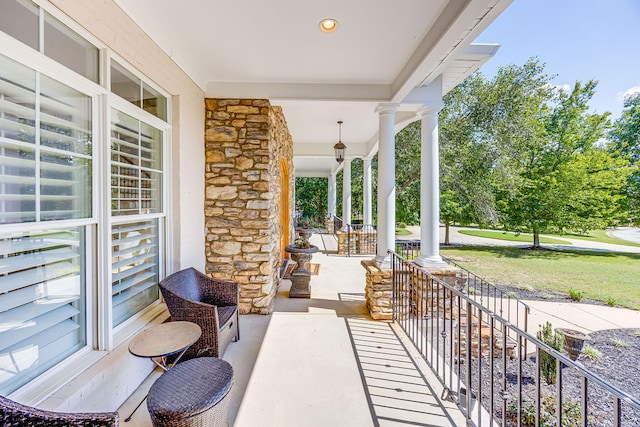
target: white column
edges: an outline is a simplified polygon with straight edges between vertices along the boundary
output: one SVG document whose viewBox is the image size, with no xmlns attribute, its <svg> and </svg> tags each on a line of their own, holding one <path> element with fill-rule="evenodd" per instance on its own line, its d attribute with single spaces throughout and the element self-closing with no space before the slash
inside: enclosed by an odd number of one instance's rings
<svg viewBox="0 0 640 427">
<path fill-rule="evenodd" d="M 371 158 L 363 158 L 363 225 L 372 225 L 372 177 Z"/>
<path fill-rule="evenodd" d="M 414 260 L 418 265 L 425 267 L 440 267 L 446 265 L 439 253 L 439 159 L 438 114 L 440 106 L 424 107 L 421 113 L 421 193 L 420 207 L 421 237 L 421 249 L 419 257 Z"/>
<path fill-rule="evenodd" d="M 395 113 L 398 105 L 392 104 L 382 104 L 376 110 L 379 116 L 379 139 L 378 162 L 378 180 L 377 219 L 378 243 L 375 261 L 380 268 L 391 268 L 390 257 L 387 252 L 395 248 Z"/>
<path fill-rule="evenodd" d="M 343 189 L 342 193 L 343 197 L 342 204 L 343 223 L 345 228 L 347 224 L 351 224 L 351 217 L 352 199 L 351 176 L 351 159 L 344 158 L 343 167 Z"/>
<path fill-rule="evenodd" d="M 336 216 L 336 200 L 337 196 L 336 189 L 337 191 L 336 184 L 336 173 L 331 173 L 328 178 L 328 215 L 332 218 Z"/>
</svg>

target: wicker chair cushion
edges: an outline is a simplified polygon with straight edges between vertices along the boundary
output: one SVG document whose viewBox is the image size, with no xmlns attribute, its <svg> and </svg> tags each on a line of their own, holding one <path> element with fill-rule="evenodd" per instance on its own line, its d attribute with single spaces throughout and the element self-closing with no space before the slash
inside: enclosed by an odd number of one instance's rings
<svg viewBox="0 0 640 427">
<path fill-rule="evenodd" d="M 150 389 L 147 400 L 148 411 L 159 418 L 169 419 L 184 418 L 202 413 L 213 407 L 228 394 L 233 384 L 233 369 L 229 363 L 221 359 L 210 357 L 201 357 L 182 362 L 160 376 Z"/>
<path fill-rule="evenodd" d="M 229 320 L 234 314 L 237 309 L 237 305 L 229 306 L 220 306 L 219 304 L 218 308 L 218 312 L 219 320 L 222 325 L 226 324 Z"/>
</svg>

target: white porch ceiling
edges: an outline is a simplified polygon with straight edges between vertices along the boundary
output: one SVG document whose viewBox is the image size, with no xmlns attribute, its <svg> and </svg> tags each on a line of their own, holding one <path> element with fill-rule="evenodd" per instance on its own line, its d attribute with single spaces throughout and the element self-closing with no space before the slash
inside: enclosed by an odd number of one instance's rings
<svg viewBox="0 0 640 427">
<path fill-rule="evenodd" d="M 498 45 L 469 45 L 474 39 L 512 0 L 325 0 L 318 2 L 294 0 L 248 0 L 238 1 L 206 0 L 116 0 L 122 9 L 211 97 L 269 98 L 272 104 L 282 106 L 294 143 L 295 174 L 299 176 L 326 176 L 339 166 L 333 158 L 333 147 L 338 137 L 338 120 L 344 120 L 342 140 L 347 146 L 347 156 L 360 157 L 374 154 L 377 149 L 378 119 L 374 109 L 380 102 L 402 103 L 415 88 L 429 84 L 441 74 L 444 94 L 489 59 L 496 51 Z M 396 118 L 399 128 L 416 119 L 415 112 L 421 105 L 413 101 L 402 106 Z M 319 31 L 319 22 L 325 18 L 335 18 L 340 25 L 334 33 L 326 34 Z"/>
</svg>

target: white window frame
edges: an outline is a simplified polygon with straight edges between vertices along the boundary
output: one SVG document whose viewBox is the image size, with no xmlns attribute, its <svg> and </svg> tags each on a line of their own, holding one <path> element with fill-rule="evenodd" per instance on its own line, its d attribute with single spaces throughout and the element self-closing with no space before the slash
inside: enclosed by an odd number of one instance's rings
<svg viewBox="0 0 640 427">
<path fill-rule="evenodd" d="M 94 143 L 92 154 L 92 176 L 93 196 L 91 217 L 77 220 L 48 221 L 0 225 L 1 232 L 31 231 L 51 227 L 54 222 L 56 227 L 85 227 L 86 244 L 86 329 L 87 345 L 83 348 L 15 391 L 9 397 L 29 404 L 37 404 L 82 372 L 159 316 L 166 315 L 166 308 L 161 297 L 156 301 L 115 328 L 112 327 L 111 300 L 111 227 L 113 222 L 157 219 L 160 245 L 158 249 L 160 281 L 169 272 L 172 253 L 171 189 L 172 177 L 171 167 L 172 96 L 164 90 L 83 28 L 45 0 L 32 0 L 40 9 L 40 23 L 44 18 L 43 10 L 47 12 L 98 48 L 100 73 L 99 84 L 92 81 L 8 35 L 0 31 L 0 53 L 57 81 L 88 95 L 92 101 L 92 139 Z M 161 212 L 156 214 L 115 217 L 111 218 L 110 152 L 111 108 L 115 108 L 159 129 L 162 133 L 162 165 L 163 175 Z M 166 98 L 166 122 L 110 92 L 110 72 L 111 58 Z"/>
</svg>

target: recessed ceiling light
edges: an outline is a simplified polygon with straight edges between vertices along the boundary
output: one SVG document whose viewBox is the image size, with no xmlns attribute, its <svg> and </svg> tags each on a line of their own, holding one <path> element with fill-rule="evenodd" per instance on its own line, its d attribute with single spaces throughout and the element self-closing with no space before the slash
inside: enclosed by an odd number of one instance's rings
<svg viewBox="0 0 640 427">
<path fill-rule="evenodd" d="M 330 18 L 329 18 L 321 20 L 319 25 L 321 30 L 321 31 L 329 33 L 334 32 L 337 28 L 338 24 L 337 20 Z"/>
</svg>

